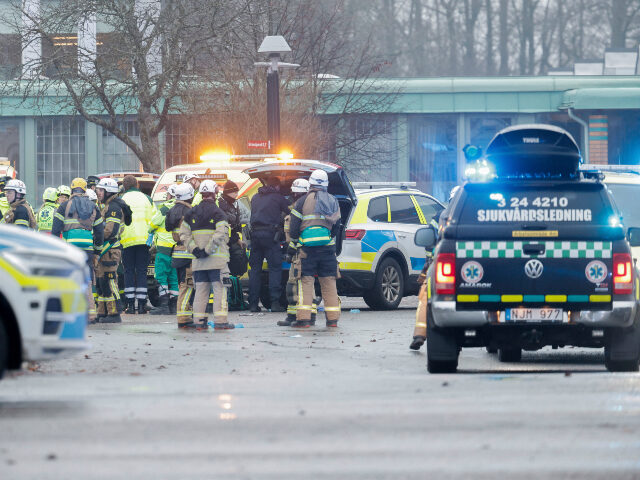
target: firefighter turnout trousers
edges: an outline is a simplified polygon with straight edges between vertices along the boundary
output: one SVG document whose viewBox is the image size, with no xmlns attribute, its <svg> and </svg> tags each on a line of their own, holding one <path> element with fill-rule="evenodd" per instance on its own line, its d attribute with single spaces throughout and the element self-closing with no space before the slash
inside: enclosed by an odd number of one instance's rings
<svg viewBox="0 0 640 480">
<path fill-rule="evenodd" d="M 299 254 L 301 258 L 301 279 L 298 285 L 298 299 L 296 316 L 298 321 L 310 321 L 315 293 L 315 276 L 317 275 L 321 290 L 327 322 L 334 322 L 340 319 L 341 306 L 336 287 L 337 264 L 335 245 L 314 247 L 303 247 Z"/>
<path fill-rule="evenodd" d="M 188 267 L 179 267 L 177 271 L 179 286 L 179 292 L 177 304 L 177 320 L 178 326 L 192 322 L 193 313 L 192 308 L 192 301 L 194 285 L 191 266 L 190 263 Z"/>
<path fill-rule="evenodd" d="M 210 293 L 213 287 L 213 307 L 214 323 L 227 323 L 228 308 L 227 289 L 223 282 L 222 275 L 222 271 L 218 269 L 200 270 L 193 272 L 193 277 L 195 285 L 195 296 L 193 304 L 193 317 L 196 322 L 207 318 L 206 308 L 209 302 Z"/>
<path fill-rule="evenodd" d="M 106 316 L 119 315 L 123 309 L 117 279 L 117 271 L 123 251 L 119 248 L 110 248 L 98 261 L 96 271 L 96 288 L 98 296 L 97 312 L 99 317 Z"/>
<path fill-rule="evenodd" d="M 413 335 L 414 337 L 418 336 L 421 337 L 426 338 L 426 330 L 427 326 L 426 323 L 428 303 L 428 291 L 430 279 L 423 283 L 420 287 L 418 298 L 419 302 L 418 307 L 416 311 L 416 321 L 414 330 Z"/>
<path fill-rule="evenodd" d="M 287 315 L 295 319 L 297 312 L 297 305 L 299 298 L 298 293 L 298 289 L 301 278 L 301 261 L 299 253 L 293 258 L 289 271 L 289 274 L 286 286 L 286 293 L 288 305 L 287 308 Z M 311 314 L 314 319 L 316 315 L 318 306 L 320 300 L 315 297 L 315 284 L 314 286 L 314 301 L 313 299 Z"/>
</svg>

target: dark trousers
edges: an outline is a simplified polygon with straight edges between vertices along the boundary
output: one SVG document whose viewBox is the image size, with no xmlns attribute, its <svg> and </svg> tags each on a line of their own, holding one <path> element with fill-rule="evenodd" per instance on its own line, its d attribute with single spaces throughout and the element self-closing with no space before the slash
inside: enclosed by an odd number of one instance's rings
<svg viewBox="0 0 640 480">
<path fill-rule="evenodd" d="M 270 230 L 263 231 L 253 231 L 251 238 L 251 248 L 249 262 L 250 267 L 249 280 L 249 302 L 251 306 L 257 306 L 259 302 L 261 286 L 261 276 L 263 260 L 266 259 L 268 264 L 269 276 L 269 290 L 271 301 L 279 301 L 281 292 L 282 262 L 283 259 L 281 247 L 279 242 L 274 241 L 275 232 Z"/>
<path fill-rule="evenodd" d="M 301 272 L 302 276 L 306 276 L 333 277 L 337 276 L 337 267 L 336 248 L 333 244 L 329 246 L 311 247 L 303 247 L 302 249 L 305 255 L 302 257 L 301 268 Z"/>
<path fill-rule="evenodd" d="M 125 290 L 125 295 L 128 300 L 132 300 L 136 298 L 144 301 L 147 297 L 147 270 L 149 262 L 149 247 L 146 245 L 136 245 L 123 248 L 122 259 L 124 268 Z"/>
</svg>

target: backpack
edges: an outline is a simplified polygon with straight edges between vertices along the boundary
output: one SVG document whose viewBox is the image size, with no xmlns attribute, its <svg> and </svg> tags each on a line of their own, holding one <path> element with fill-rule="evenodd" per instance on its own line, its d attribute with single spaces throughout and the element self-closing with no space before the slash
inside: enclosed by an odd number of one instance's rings
<svg viewBox="0 0 640 480">
<path fill-rule="evenodd" d="M 244 294 L 241 283 L 239 278 L 235 276 L 230 276 L 231 284 L 227 289 L 228 301 L 228 311 L 240 311 L 248 309 L 248 303 L 245 301 Z"/>
<path fill-rule="evenodd" d="M 248 268 L 248 261 L 246 251 L 246 249 L 237 243 L 235 243 L 229 246 L 229 260 L 228 264 L 229 270 L 232 275 L 236 277 L 241 277 L 247 272 Z"/>
</svg>

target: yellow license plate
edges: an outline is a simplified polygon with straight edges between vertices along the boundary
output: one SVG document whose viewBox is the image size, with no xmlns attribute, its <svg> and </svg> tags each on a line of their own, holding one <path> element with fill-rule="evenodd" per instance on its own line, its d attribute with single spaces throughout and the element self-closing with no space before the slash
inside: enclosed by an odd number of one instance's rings
<svg viewBox="0 0 640 480">
<path fill-rule="evenodd" d="M 516 238 L 529 237 L 534 237 L 539 238 L 543 237 L 545 238 L 554 237 L 558 237 L 558 231 L 536 230 L 530 231 L 512 231 L 512 237 Z"/>
</svg>

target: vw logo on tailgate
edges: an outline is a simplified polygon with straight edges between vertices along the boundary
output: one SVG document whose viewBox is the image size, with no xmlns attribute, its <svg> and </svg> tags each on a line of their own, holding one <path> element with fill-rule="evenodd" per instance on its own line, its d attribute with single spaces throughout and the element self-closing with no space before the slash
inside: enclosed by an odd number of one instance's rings
<svg viewBox="0 0 640 480">
<path fill-rule="evenodd" d="M 530 259 L 525 265 L 524 270 L 526 275 L 530 278 L 535 279 L 539 278 L 542 274 L 544 268 L 542 262 L 536 259 Z"/>
</svg>

